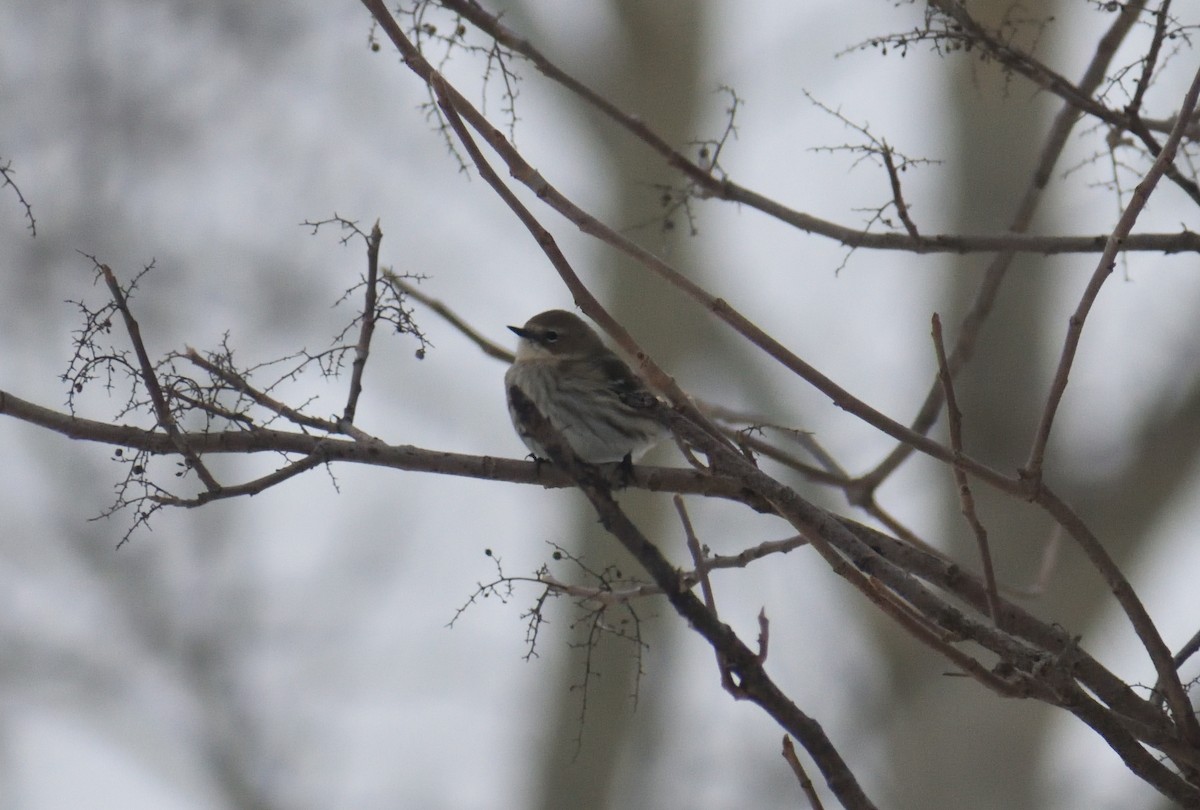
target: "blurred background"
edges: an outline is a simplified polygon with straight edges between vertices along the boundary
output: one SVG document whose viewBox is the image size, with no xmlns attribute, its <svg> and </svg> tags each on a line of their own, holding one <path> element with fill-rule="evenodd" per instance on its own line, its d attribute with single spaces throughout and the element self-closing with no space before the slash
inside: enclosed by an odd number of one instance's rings
<svg viewBox="0 0 1200 810">
<path fill-rule="evenodd" d="M 635 605 L 646 649 L 606 637 L 594 650 L 584 691 L 586 625 L 568 599 L 553 600 L 531 658 L 523 616 L 539 594 L 533 586 L 478 602 L 447 627 L 481 583 L 550 565 L 564 579 L 579 571 L 549 558 L 558 543 L 595 568 L 625 564 L 576 493 L 369 468 L 317 470 L 253 498 L 162 514 L 118 550 L 131 516 L 99 520 L 124 472 L 109 448 L 87 446 L 2 418 L 0 513 L 0 809 L 799 807 L 805 800 L 779 752 L 782 731 L 760 712 L 722 692 L 710 651 L 656 599 Z M 357 2 L 174 2 L 9 0 L 0 6 L 0 152 L 38 220 L 35 238 L 11 189 L 0 190 L 0 389 L 59 408 L 80 300 L 103 303 L 87 252 L 129 279 L 153 259 L 133 303 L 151 354 L 228 342 L 247 365 L 328 344 L 355 312 L 333 304 L 366 267 L 361 245 L 299 224 L 336 214 L 384 229 L 382 259 L 496 341 L 511 340 L 504 326 L 572 301 L 533 241 L 483 183 L 463 172 L 424 112 L 427 93 L 387 46 L 371 52 L 369 16 Z M 1024 193 L 1057 100 L 968 57 L 848 47 L 921 24 L 922 7 L 888 2 L 566 2 L 496 2 L 508 25 L 689 154 L 726 130 L 731 86 L 742 102 L 720 162 L 734 180 L 799 210 L 858 228 L 891 198 L 885 171 L 835 147 L 862 141 L 804 91 L 911 157 L 942 161 L 905 172 L 905 194 L 922 232 L 1002 233 Z M 988 694 L 877 615 L 813 555 L 802 551 L 713 577 L 723 618 L 751 640 L 761 606 L 771 618 L 770 672 L 801 708 L 821 722 L 873 799 L 885 808 L 1165 808 L 1094 735 L 1064 714 Z M 929 316 L 940 311 L 952 338 L 991 257 L 855 252 L 730 205 L 696 202 L 690 214 L 664 209 L 664 187 L 679 180 L 630 138 L 519 63 L 516 144 L 555 186 L 722 296 L 855 395 L 902 422 L 910 421 L 935 374 Z M 1120 561 L 1174 650 L 1197 630 L 1195 455 L 1200 437 L 1196 256 L 1125 256 L 1090 315 L 1046 471 Z M 852 473 L 872 468 L 892 443 L 782 373 L 685 299 L 537 207 L 583 277 L 658 361 L 693 394 L 809 431 Z M 1063 336 L 1095 256 L 1019 258 L 960 386 L 968 451 L 1007 472 L 1023 463 Z M 474 454 L 524 456 L 503 404 L 502 366 L 419 305 L 416 315 L 432 346 L 421 360 L 414 339 L 377 333 L 357 424 L 389 442 Z M 1045 595 L 1028 606 L 1083 636 L 1083 644 L 1130 683 L 1152 683 L 1153 672 L 1097 575 L 1066 547 Z M 1084 122 L 1058 165 L 1033 233 L 1104 234 L 1121 212 L 1102 130 Z M 947 469 L 915 457 L 879 491 L 882 504 L 924 537 L 973 566 L 975 558 Z M 1034 578 L 1051 526 L 1032 508 L 980 494 L 1002 581 L 1025 585 Z M 1094 3 L 1065 0 L 1046 5 L 1037 52 L 1068 78 L 1078 78 L 1112 17 Z M 791 534 L 783 524 L 729 504 L 688 501 L 701 539 L 720 554 Z M 648 534 L 681 565 L 688 557 L 667 497 L 623 494 Z M 500 127 L 509 124 L 496 78 L 482 88 L 483 60 L 458 52 L 446 72 Z M 1179 43 L 1147 98 L 1150 115 L 1169 117 L 1189 80 L 1196 53 Z M 1164 183 L 1137 230 L 1197 229 L 1192 203 Z M 340 411 L 345 385 L 309 374 L 287 392 L 318 416 Z M 80 415 L 108 420 L 124 402 L 95 385 L 80 400 Z M 271 459 L 222 459 L 217 468 L 232 481 L 268 470 Z M 1142 24 L 1115 58 L 1114 71 L 1139 59 L 1150 34 Z M 1119 178 L 1128 192 L 1146 163 L 1120 152 Z M 805 496 L 846 512 L 836 496 L 795 480 Z M 976 1 L 972 13 L 998 21 L 1011 5 Z M 672 448 L 647 460 L 681 464 Z M 174 462 L 154 462 L 169 482 Z"/>
</svg>

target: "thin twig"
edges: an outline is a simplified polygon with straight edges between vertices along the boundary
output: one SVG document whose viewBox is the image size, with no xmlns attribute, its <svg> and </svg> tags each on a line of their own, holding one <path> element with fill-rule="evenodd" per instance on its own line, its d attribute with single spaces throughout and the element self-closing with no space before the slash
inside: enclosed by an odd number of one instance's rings
<svg viewBox="0 0 1200 810">
<path fill-rule="evenodd" d="M 411 298 L 423 304 L 478 346 L 488 356 L 510 364 L 515 357 L 511 351 L 487 339 L 441 301 L 426 295 L 416 286 L 398 277 L 391 278 L 391 283 Z"/>
<path fill-rule="evenodd" d="M 685 586 L 690 588 L 699 583 L 702 575 L 715 570 L 744 568 L 753 562 L 777 554 L 784 554 L 809 543 L 802 536 L 795 535 L 789 538 L 762 542 L 733 555 L 714 555 L 706 553 L 700 568 L 680 572 L 680 577 Z M 514 581 L 524 579 L 548 585 L 567 595 L 594 600 L 602 604 L 620 604 L 642 598 L 661 595 L 662 591 L 657 585 L 641 584 L 619 589 L 581 586 L 563 582 L 549 575 L 543 575 L 536 579 L 513 577 Z M 760 634 L 766 616 L 760 613 Z M 764 638 L 760 651 L 766 647 Z"/>
<path fill-rule="evenodd" d="M 907 204 L 903 196 L 899 176 L 893 160 L 891 148 L 884 141 L 880 152 L 888 174 L 893 196 L 893 200 L 898 216 L 910 236 L 919 240 L 920 235 L 916 226 L 910 216 Z"/>
<path fill-rule="evenodd" d="M 801 535 L 797 534 L 785 539 L 768 541 L 763 542 L 732 555 L 706 555 L 704 562 L 704 570 L 709 571 L 728 568 L 742 568 L 752 562 L 774 554 L 786 553 L 808 544 L 808 540 Z M 699 578 L 695 574 L 684 572 L 684 579 L 690 582 Z"/>
<path fill-rule="evenodd" d="M 1139 116 L 1145 94 L 1148 90 L 1158 63 L 1158 59 L 1165 36 L 1171 0 L 1163 0 L 1155 13 L 1156 17 L 1154 34 L 1149 47 L 1143 61 L 1142 71 L 1136 83 L 1134 95 L 1125 109 L 1126 116 Z"/>
<path fill-rule="evenodd" d="M 709 580 L 705 554 L 696 535 L 684 502 L 680 495 L 675 495 L 672 500 L 684 530 L 686 545 L 693 560 L 705 605 L 712 612 L 714 616 L 718 616 L 710 580 Z"/>
<path fill-rule="evenodd" d="M 998 596 L 996 582 L 986 529 L 978 516 L 973 495 L 966 475 L 957 465 L 951 465 L 959 495 L 962 512 L 975 537 L 979 550 L 988 599 L 989 612 L 994 623 L 999 626 Z M 935 313 L 932 317 L 932 333 L 941 381 L 943 385 L 951 446 L 956 455 L 963 452 L 961 413 L 958 407 L 952 379 L 949 371 L 944 344 L 940 317 Z"/>
<path fill-rule="evenodd" d="M 705 554 L 695 533 L 683 500 L 681 496 L 675 495 L 672 500 L 684 530 L 687 548 L 692 558 L 699 582 L 702 596 L 705 606 L 715 619 L 719 617 L 715 603 L 715 599 L 705 564 Z M 746 699 L 747 695 L 734 680 L 724 656 L 720 649 L 713 647 L 722 687 L 736 699 Z"/>
<path fill-rule="evenodd" d="M 248 397 L 258 405 L 301 427 L 307 427 L 331 433 L 340 432 L 339 426 L 332 421 L 307 415 L 275 399 L 252 385 L 240 373 L 212 361 L 199 354 L 194 348 L 186 347 L 183 355 L 187 360 L 220 380 L 238 392 Z"/>
<path fill-rule="evenodd" d="M 1023 474 L 1035 484 L 1040 481 L 1044 457 L 1056 414 L 1067 385 L 1086 319 L 1103 285 L 1115 267 L 1115 260 L 1121 244 L 1128 236 L 1158 183 L 1173 161 L 1200 94 L 1200 70 L 1194 77 L 1180 107 L 1178 120 L 1151 167 L 1135 188 L 1123 213 L 1108 239 L 1104 250 L 1074 313 L 1070 317 L 1066 336 L 1058 365 Z"/>
<path fill-rule="evenodd" d="M 92 259 L 103 276 L 115 303 L 119 309 L 139 363 L 142 380 L 151 399 L 158 422 L 188 466 L 196 471 L 201 480 L 210 492 L 219 490 L 221 486 L 207 469 L 196 452 L 191 448 L 176 424 L 143 341 L 138 323 L 132 313 L 125 295 L 109 265 L 99 263 Z"/>
<path fill-rule="evenodd" d="M 314 453 L 264 476 L 242 484 L 223 487 L 216 491 L 206 491 L 193 498 L 180 498 L 168 495 L 160 495 L 152 496 L 151 500 L 164 505 L 189 508 L 199 507 L 217 500 L 256 495 L 293 477 L 312 469 L 325 461 L 319 453 Z"/>
<path fill-rule="evenodd" d="M 343 422 L 348 425 L 353 424 L 356 414 L 357 405 L 362 389 L 362 380 L 365 367 L 370 351 L 370 346 L 378 315 L 376 311 L 379 249 L 383 235 L 377 218 L 367 240 L 367 272 L 359 337 L 354 349 L 355 353 L 346 404 L 343 413 Z"/>
<path fill-rule="evenodd" d="M 4 180 L 0 185 L 0 189 L 11 187 L 24 211 L 32 238 L 37 236 L 36 223 L 31 206 L 24 196 L 22 191 L 13 179 L 15 172 L 12 168 L 11 161 L 5 161 L 0 167 L 0 180 Z"/>
<path fill-rule="evenodd" d="M 722 177 L 715 177 L 710 167 L 694 162 L 678 151 L 641 118 L 625 112 L 602 95 L 562 69 L 521 36 L 501 23 L 499 14 L 490 14 L 474 0 L 441 0 L 441 5 L 461 16 L 508 48 L 530 60 L 543 75 L 575 94 L 657 153 L 671 167 L 681 172 L 696 185 L 702 195 L 751 207 L 803 231 L 824 236 L 849 247 L 924 253 L 956 253 L 1008 251 L 1047 254 L 1102 251 L 1104 237 L 1053 237 L 1031 236 L 1019 232 L 985 236 L 939 235 L 915 237 L 907 233 L 876 233 L 848 227 L 798 211 Z M 1184 230 L 1176 234 L 1148 234 L 1132 237 L 1125 244 L 1125 250 L 1180 251 L 1200 251 L 1200 234 Z M 1144 0 L 1132 0 L 1118 15 L 1131 26 Z M 395 37 L 386 21 L 377 12 L 377 0 L 362 0 L 395 44 Z M 1088 99 L 1090 107 L 1106 110 L 1101 104 L 1092 105 L 1087 84 L 1080 82 L 1078 97 Z M 409 66 L 419 71 L 406 49 L 396 43 L 403 50 Z"/>
<path fill-rule="evenodd" d="M 1012 245 L 1000 249 L 987 268 L 974 301 L 959 325 L 954 346 L 947 357 L 951 376 L 956 376 L 972 357 L 983 325 L 990 315 L 1002 284 L 1017 254 Z M 1007 229 L 1014 234 L 1024 234 L 1032 224 L 1039 203 L 1052 177 L 1054 169 L 1081 114 L 1080 110 L 1067 101 L 1063 103 L 1049 129 L 1030 183 Z M 1110 27 L 1101 39 L 1079 83 L 1080 92 L 1091 96 L 1106 78 L 1112 59 L 1136 22 L 1146 0 L 1134 0 L 1121 8 Z M 924 434 L 932 428 L 943 403 L 943 388 L 935 374 L 925 399 L 910 425 L 913 431 Z M 914 449 L 910 443 L 900 442 L 873 470 L 861 479 L 864 488 L 874 490 L 911 455 Z"/>
<path fill-rule="evenodd" d="M 1193 655 L 1200 650 L 1200 630 L 1179 650 L 1172 659 L 1176 667 L 1180 667 Z"/>
<path fill-rule="evenodd" d="M 782 749 L 782 756 L 792 769 L 802 790 L 808 799 L 811 810 L 824 810 L 823 806 L 813 784 L 809 778 L 798 758 L 791 737 L 785 734 L 783 738 Z"/>
<path fill-rule="evenodd" d="M 1193 655 L 1200 650 L 1200 631 L 1197 631 L 1180 649 L 1173 657 L 1174 666 L 1178 669 Z M 1161 705 L 1164 697 L 1163 685 L 1161 678 L 1155 686 L 1152 698 L 1157 705 Z"/>
<path fill-rule="evenodd" d="M 1146 126 L 1135 116 L 1126 115 L 1124 111 L 1113 110 L 1096 98 L 1085 93 L 1082 87 L 1077 87 L 1029 54 L 1019 50 L 987 30 L 973 18 L 962 0 L 929 0 L 929 5 L 937 9 L 961 27 L 961 34 L 975 45 L 985 49 L 999 61 L 1065 101 L 1080 112 L 1091 115 L 1117 129 L 1131 132 L 1157 160 L 1165 149 L 1165 145 L 1160 145 Z M 1200 205 L 1200 186 L 1194 181 L 1184 176 L 1171 162 L 1162 166 L 1162 173 L 1194 201 Z M 1190 116 L 1190 111 L 1186 114 L 1180 113 L 1179 122 L 1185 122 Z M 1144 2 L 1135 5 L 1144 7 Z"/>
</svg>

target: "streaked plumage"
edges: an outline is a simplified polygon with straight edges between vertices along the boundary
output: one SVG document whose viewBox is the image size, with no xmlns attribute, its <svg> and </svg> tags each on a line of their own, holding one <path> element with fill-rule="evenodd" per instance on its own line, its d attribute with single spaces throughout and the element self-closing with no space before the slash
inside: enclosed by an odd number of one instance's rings
<svg viewBox="0 0 1200 810">
<path fill-rule="evenodd" d="M 627 455 L 636 460 L 665 436 L 665 428 L 652 416 L 654 396 L 637 376 L 580 317 L 563 310 L 551 310 L 532 317 L 523 327 L 507 327 L 520 337 L 515 361 L 505 375 L 506 392 L 513 385 L 521 389 L 558 431 L 581 459 L 593 463 L 622 461 Z M 523 429 L 508 402 L 516 431 L 536 457 L 547 458 L 547 454 Z"/>
</svg>

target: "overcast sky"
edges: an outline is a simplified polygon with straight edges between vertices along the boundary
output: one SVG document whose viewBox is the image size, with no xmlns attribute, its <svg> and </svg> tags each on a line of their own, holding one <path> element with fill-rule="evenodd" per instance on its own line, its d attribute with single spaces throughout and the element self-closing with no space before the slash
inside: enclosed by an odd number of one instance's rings
<svg viewBox="0 0 1200 810">
<path fill-rule="evenodd" d="M 186 810 L 224 806 L 212 780 L 224 755 L 256 756 L 255 778 L 278 807 L 524 808 L 531 799 L 533 768 L 561 642 L 553 627 L 537 658 L 526 662 L 522 614 L 537 591 L 473 605 L 451 630 L 446 626 L 480 583 L 495 576 L 492 548 L 510 574 L 533 572 L 570 530 L 575 494 L 374 469 L 317 470 L 254 498 L 164 515 L 118 550 L 129 516 L 88 522 L 108 504 L 121 471 L 108 448 L 86 447 L 0 418 L 6 468 L 0 565 L 0 809 L 108 808 Z M 339 215 L 384 228 L 383 261 L 410 274 L 495 341 L 512 341 L 504 326 L 571 301 L 542 255 L 481 181 L 463 175 L 420 109 L 426 92 L 389 49 L 368 50 L 369 16 L 358 3 L 165 3 L 9 1 L 0 6 L 0 151 L 38 219 L 34 239 L 11 190 L 0 190 L 0 389 L 57 408 L 78 310 L 66 300 L 104 301 L 86 252 L 128 278 L 154 260 L 135 301 L 151 352 L 216 347 L 225 333 L 247 365 L 327 344 L 353 313 L 332 305 L 365 267 L 362 247 L 330 226 L 313 235 L 299 223 Z M 721 132 L 728 84 L 746 101 L 723 164 L 739 182 L 814 215 L 857 226 L 889 195 L 881 172 L 814 148 L 847 142 L 845 127 L 803 98 L 804 89 L 916 158 L 943 154 L 941 62 L 916 51 L 904 59 L 841 50 L 872 35 L 916 26 L 921 8 L 887 2 L 763 2 L 716 4 L 705 80 L 714 89 L 703 138 Z M 794 233 L 752 211 L 703 208 L 697 249 L 731 274 L 716 292 L 771 323 L 788 345 L 815 348 L 818 365 L 872 405 L 907 422 L 933 368 L 927 326 L 948 263 L 936 257 L 855 253 L 821 238 Z M 1140 256 L 1123 265 L 1098 305 L 1072 383 L 1089 393 L 1064 404 L 1063 454 L 1103 466 L 1123 452 L 1117 425 L 1195 353 L 1196 257 Z M 838 620 L 850 597 L 815 559 L 790 557 L 788 570 L 753 569 L 727 581 L 737 629 L 750 636 L 758 605 L 772 606 L 778 648 L 805 650 L 808 662 L 778 663 L 780 678 L 854 759 L 866 784 L 887 794 L 861 708 L 884 695 L 866 631 L 829 637 L 818 628 Z M 416 310 L 432 346 L 421 361 L 411 337 L 378 336 L 358 424 L 391 443 L 510 458 L 525 455 L 503 407 L 502 368 L 428 311 Z M 707 648 L 690 636 L 651 680 L 689 672 L 670 691 L 680 733 L 661 766 L 665 791 L 690 808 L 729 808 L 743 795 L 748 775 L 778 764 L 779 730 L 760 712 L 721 693 Z M 558 187 L 602 211 L 606 198 L 576 127 L 555 116 L 555 97 L 531 77 L 523 84 L 517 142 Z M 1132 573 L 1173 648 L 1194 632 L 1196 546 L 1187 540 L 1197 509 L 1187 502 L 1149 539 L 1163 550 Z M 547 48 L 585 78 L 614 32 L 597 3 L 531 3 Z M 1071 177 L 1057 214 L 1066 233 L 1103 233 L 1118 216 L 1094 166 Z M 874 463 L 891 444 L 822 401 L 808 425 L 853 470 Z M 1048 761 L 1048 797 L 1107 750 L 1088 733 L 1064 723 L 1060 757 Z M 936 191 L 953 167 L 932 165 L 905 177 L 915 214 L 935 232 L 952 219 Z M 1077 10 L 1077 24 L 1055 27 L 1063 71 L 1076 76 L 1102 18 Z M 914 526 L 930 520 L 934 503 L 917 473 L 896 482 L 890 506 Z M 285 390 L 320 416 L 338 409 L 343 389 L 312 374 Z M 1064 278 L 1061 326 L 1093 258 L 1048 261 Z M 1127 633 L 1097 630 L 1088 640 L 1095 654 L 1122 662 L 1136 655 Z M 1112 760 L 1114 777 L 1073 788 L 1115 798 L 1148 795 Z M 717 506 L 696 506 L 714 545 L 743 518 Z M 689 368 L 681 381 L 701 398 L 723 392 L 722 370 Z M 1177 230 L 1182 216 L 1165 197 L 1145 214 L 1143 230 Z M 543 209 L 570 257 L 585 262 L 593 246 Z M 81 414 L 106 420 L 120 407 L 96 388 L 81 398 Z M 746 544 L 785 535 L 784 524 L 763 518 Z M 223 472 L 265 470 L 274 460 L 222 460 Z M 245 752 L 206 749 L 212 739 L 244 741 Z M 1072 146 L 1070 165 L 1089 155 L 1095 143 Z M 803 591 L 803 622 L 785 620 Z M 771 320 L 784 296 L 795 317 Z M 1162 106 L 1180 89 L 1165 81 Z"/>
</svg>

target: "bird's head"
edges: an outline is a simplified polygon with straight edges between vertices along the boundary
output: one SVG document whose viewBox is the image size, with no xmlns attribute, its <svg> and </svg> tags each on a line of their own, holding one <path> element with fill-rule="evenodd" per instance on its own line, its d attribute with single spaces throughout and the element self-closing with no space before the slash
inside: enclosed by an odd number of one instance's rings
<svg viewBox="0 0 1200 810">
<path fill-rule="evenodd" d="M 598 335 L 579 316 L 564 310 L 549 310 L 532 317 L 523 327 L 511 326 L 507 327 L 521 339 L 516 354 L 517 361 L 544 359 L 552 357 L 561 358 L 587 357 L 596 353 L 607 351 Z"/>
</svg>

